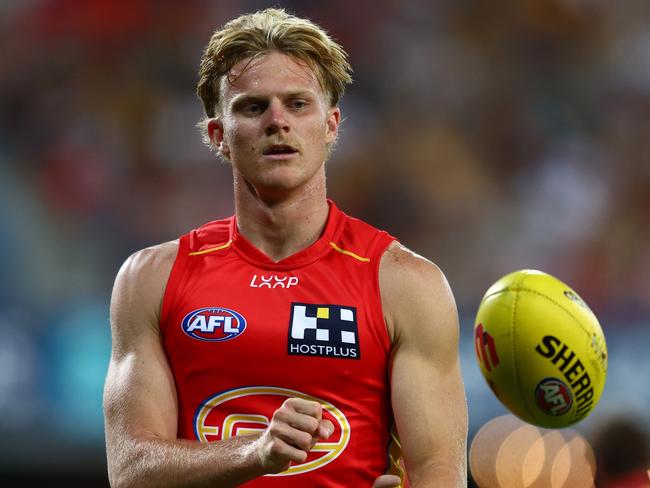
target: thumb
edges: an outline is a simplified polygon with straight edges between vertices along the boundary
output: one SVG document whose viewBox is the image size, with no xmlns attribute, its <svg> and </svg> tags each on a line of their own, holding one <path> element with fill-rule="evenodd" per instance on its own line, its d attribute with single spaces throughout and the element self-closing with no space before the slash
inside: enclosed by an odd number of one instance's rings
<svg viewBox="0 0 650 488">
<path fill-rule="evenodd" d="M 334 430 L 334 426 L 330 420 L 325 419 L 320 421 L 318 429 L 318 437 L 323 440 L 328 439 L 332 434 Z"/>
<path fill-rule="evenodd" d="M 393 475 L 382 475 L 377 478 L 373 484 L 372 488 L 394 488 L 399 487 L 401 483 L 401 479 L 397 476 Z"/>
</svg>

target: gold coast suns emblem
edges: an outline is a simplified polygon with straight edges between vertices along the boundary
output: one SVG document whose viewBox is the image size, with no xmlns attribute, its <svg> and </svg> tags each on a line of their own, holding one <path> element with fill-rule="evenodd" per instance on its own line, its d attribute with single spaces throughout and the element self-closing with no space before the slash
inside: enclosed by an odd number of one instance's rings
<svg viewBox="0 0 650 488">
<path fill-rule="evenodd" d="M 274 412 L 280 407 L 285 400 L 292 397 L 319 402 L 323 407 L 323 417 L 328 419 L 334 424 L 334 432 L 327 442 L 318 442 L 309 454 L 305 462 L 300 464 L 292 464 L 286 471 L 266 476 L 288 476 L 308 472 L 322 467 L 336 459 L 346 448 L 351 435 L 349 422 L 341 411 L 330 403 L 298 391 L 283 388 L 266 386 L 253 386 L 234 389 L 219 393 L 204 401 L 196 412 L 194 426 L 196 437 L 202 442 L 207 442 L 230 438 L 239 435 L 249 435 L 259 433 L 266 429 Z"/>
</svg>

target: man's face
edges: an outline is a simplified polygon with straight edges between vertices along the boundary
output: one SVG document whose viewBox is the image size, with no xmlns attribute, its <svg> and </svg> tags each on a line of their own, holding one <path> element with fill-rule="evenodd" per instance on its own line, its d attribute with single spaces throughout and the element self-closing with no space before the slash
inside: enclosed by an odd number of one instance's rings
<svg viewBox="0 0 650 488">
<path fill-rule="evenodd" d="M 278 52 L 272 52 L 254 60 L 246 59 L 235 65 L 230 72 L 231 83 L 224 81 L 221 88 L 221 108 L 219 116 L 209 122 L 208 127 L 211 140 L 233 165 L 236 182 L 241 178 L 258 193 L 281 194 L 307 186 L 319 179 L 324 180 L 323 164 L 327 154 L 327 146 L 336 139 L 340 115 L 338 108 L 329 107 L 324 93 L 311 69 L 293 58 Z"/>
</svg>

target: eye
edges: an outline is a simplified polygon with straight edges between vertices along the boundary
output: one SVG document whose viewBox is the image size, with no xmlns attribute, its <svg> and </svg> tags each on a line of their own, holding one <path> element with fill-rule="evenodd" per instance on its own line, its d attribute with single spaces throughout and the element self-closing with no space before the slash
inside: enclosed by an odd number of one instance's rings
<svg viewBox="0 0 650 488">
<path fill-rule="evenodd" d="M 264 108 L 262 104 L 260 103 L 250 103 L 243 107 L 243 111 L 248 114 L 259 114 L 263 112 Z"/>
<path fill-rule="evenodd" d="M 308 102 L 306 100 L 302 99 L 295 99 L 291 100 L 290 105 L 291 109 L 296 110 L 301 110 L 307 107 L 308 106 Z"/>
<path fill-rule="evenodd" d="M 248 99 L 244 100 L 241 100 L 235 103 L 232 110 L 236 113 L 239 113 L 245 116 L 252 117 L 262 114 L 266 109 L 268 104 L 261 100 L 253 99 Z"/>
</svg>

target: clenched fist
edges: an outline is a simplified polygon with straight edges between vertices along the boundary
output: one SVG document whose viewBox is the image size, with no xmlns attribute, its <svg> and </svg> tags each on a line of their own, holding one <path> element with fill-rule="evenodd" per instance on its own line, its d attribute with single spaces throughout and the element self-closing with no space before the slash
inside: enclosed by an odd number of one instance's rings
<svg viewBox="0 0 650 488">
<path fill-rule="evenodd" d="M 322 420 L 322 406 L 318 402 L 295 398 L 290 398 L 284 402 L 280 408 L 275 411 L 268 427 L 257 441 L 257 450 L 263 467 L 270 473 L 276 473 L 286 470 L 291 462 L 300 463 L 305 461 L 309 452 L 318 441 L 328 439 L 334 431 L 334 425 L 328 420 Z"/>
</svg>

